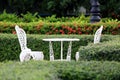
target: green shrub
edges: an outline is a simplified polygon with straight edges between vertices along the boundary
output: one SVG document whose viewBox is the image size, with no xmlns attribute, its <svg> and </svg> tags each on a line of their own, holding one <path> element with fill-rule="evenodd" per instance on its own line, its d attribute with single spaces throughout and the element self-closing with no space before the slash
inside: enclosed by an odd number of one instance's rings
<svg viewBox="0 0 120 80">
<path fill-rule="evenodd" d="M 1 67 L 0 65 L 0 80 L 9 80 L 7 79 L 14 80 L 55 80 L 57 79 L 56 76 L 57 75 L 54 69 L 53 70 L 54 66 L 53 67 L 49 66 L 51 64 L 45 61 L 41 62 L 43 61 L 31 61 L 27 63 L 28 62 L 24 63 L 21 63 L 13 61 L 14 62 L 10 61 L 9 62 L 7 61 L 3 63 L 0 63 Z"/>
<path fill-rule="evenodd" d="M 28 22 L 30 23 L 22 22 L 17 23 L 11 22 L 0 22 L 0 32 L 3 33 L 12 33 L 13 30 L 14 32 L 14 28 L 16 24 L 23 28 L 24 29 L 28 30 L 27 31 L 27 33 L 34 34 L 50 34 L 48 35 L 55 34 L 80 34 L 78 35 L 85 34 L 94 34 L 97 29 L 102 25 L 104 26 L 102 33 L 105 34 L 111 34 L 115 35 L 120 34 L 120 22 L 116 22 L 100 23 L 102 22 L 94 24 L 78 22 L 75 21 L 71 22 L 47 22 L 40 20 L 41 21 L 33 22 Z"/>
<path fill-rule="evenodd" d="M 0 33 L 12 33 L 14 32 L 14 28 L 16 24 L 23 28 L 23 29 L 27 30 L 27 33 L 36 34 L 81 34 L 79 35 L 84 34 L 94 34 L 97 29 L 102 25 L 104 26 L 102 33 L 105 34 L 111 34 L 115 35 L 120 34 L 120 21 L 119 21 L 116 19 L 112 19 L 106 18 L 108 19 L 104 18 L 106 19 L 103 18 L 100 22 L 93 24 L 89 23 L 90 17 L 86 17 L 82 15 L 78 17 L 68 17 L 56 18 L 56 16 L 54 15 L 43 18 L 39 16 L 38 17 L 38 13 L 35 13 L 33 14 L 29 12 L 26 14 L 21 14 L 21 17 L 18 16 L 14 14 L 9 14 L 4 11 L 3 14 L 0 14 Z"/>
<path fill-rule="evenodd" d="M 0 47 L 1 45 L 0 50 L 0 55 L 1 53 L 0 57 L 0 61 L 11 60 L 18 60 L 19 58 L 20 50 L 20 46 L 18 40 L 17 35 L 13 34 L 0 34 Z M 51 36 L 45 35 L 27 35 L 28 46 L 27 44 L 27 46 L 33 50 L 43 51 L 44 55 L 45 55 L 45 59 L 47 59 L 48 61 L 49 57 L 49 42 L 46 42 L 41 39 L 45 38 L 52 37 L 50 38 L 59 37 L 69 37 L 67 34 L 67 36 L 63 36 L 59 35 L 60 36 L 52 35 Z M 60 43 L 55 43 L 57 42 L 53 43 L 53 47 L 55 54 L 56 58 L 60 57 Z M 79 44 L 76 43 L 78 42 L 73 42 L 73 49 L 72 53 L 74 54 L 72 54 L 73 56 L 78 49 L 79 45 Z M 67 52 L 68 44 L 69 43 L 64 43 L 64 50 L 65 54 Z M 72 36 L 70 37 L 75 37 L 76 36 Z"/>
<path fill-rule="evenodd" d="M 0 15 L 0 21 L 9 22 L 19 22 L 20 20 L 16 14 L 12 14 L 8 13 L 5 11 L 1 14 Z"/>
<path fill-rule="evenodd" d="M 104 42 L 97 44 L 95 44 L 91 43 L 93 44 L 89 44 L 86 46 L 82 46 L 79 48 L 80 56 L 80 60 L 103 60 L 104 61 L 105 60 L 114 61 L 112 60 L 116 61 L 120 61 L 120 36 L 116 37 L 118 38 L 114 38 L 114 40 Z"/>
<path fill-rule="evenodd" d="M 49 42 L 46 42 L 41 39 L 46 38 L 54 38 L 56 37 L 61 38 L 59 37 L 64 38 L 77 38 L 81 40 L 79 41 L 77 41 L 73 42 L 72 47 L 72 59 L 76 58 L 75 57 L 76 50 L 77 52 L 80 46 L 85 46 L 89 44 L 89 43 L 93 43 L 93 37 L 94 39 L 93 35 L 33 35 L 27 34 L 27 41 L 28 45 L 27 43 L 28 48 L 31 48 L 33 50 L 43 51 L 46 60 L 49 60 Z M 0 34 L 0 47 L 1 45 L 0 50 L 0 61 L 11 60 L 19 60 L 20 48 L 20 47 L 17 36 L 16 34 Z M 55 58 L 60 58 L 60 41 L 59 43 L 55 42 L 53 44 L 54 54 L 55 52 Z M 108 41 L 115 38 L 115 37 L 119 37 L 117 36 L 103 35 L 101 39 L 101 42 Z M 66 53 L 67 51 L 68 46 L 68 42 L 64 42 L 64 48 L 63 52 Z M 64 58 L 66 58 L 65 56 L 67 55 L 65 53 Z"/>
<path fill-rule="evenodd" d="M 18 62 L 14 61 L 12 61 L 0 62 L 0 80 L 9 80 L 7 79 L 14 80 L 120 80 L 120 64 L 119 62 L 115 62 L 111 61 L 111 62 L 106 61 L 102 62 L 98 61 L 81 61 L 77 62 L 73 61 L 70 62 L 58 61 L 53 62 L 49 61 L 35 61 L 31 60 L 31 61 L 23 63 Z"/>
<path fill-rule="evenodd" d="M 39 14 L 37 13 L 35 13 L 33 14 L 29 12 L 25 13 L 27 14 L 21 14 L 23 21 L 24 22 L 33 22 L 38 21 L 37 15 Z"/>
<path fill-rule="evenodd" d="M 63 80 L 119 80 L 120 78 L 120 72 L 118 71 L 117 70 L 119 66 L 119 64 L 116 65 L 117 62 L 113 63 L 115 62 L 103 62 L 91 61 L 92 62 L 87 61 L 89 62 L 85 61 L 87 62 L 83 61 L 84 62 L 80 61 L 79 63 L 69 63 L 68 65 L 64 64 L 66 65 L 64 66 L 58 70 L 59 74 L 59 77 Z"/>
</svg>

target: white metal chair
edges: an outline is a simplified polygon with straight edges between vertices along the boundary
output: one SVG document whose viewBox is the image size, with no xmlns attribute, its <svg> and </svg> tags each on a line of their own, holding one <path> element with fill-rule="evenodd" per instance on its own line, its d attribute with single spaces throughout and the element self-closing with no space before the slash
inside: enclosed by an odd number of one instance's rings
<svg viewBox="0 0 120 80">
<path fill-rule="evenodd" d="M 94 39 L 94 44 L 96 44 L 100 42 L 101 34 L 103 29 L 103 25 L 101 25 L 101 27 L 95 32 Z M 80 60 L 79 59 L 79 52 L 76 52 L 75 57 L 76 61 Z"/>
<path fill-rule="evenodd" d="M 44 58 L 43 52 L 41 51 L 32 51 L 31 49 L 27 48 L 27 39 L 25 31 L 17 25 L 16 24 L 15 28 L 18 38 L 20 45 L 21 48 L 20 59 L 21 62 L 28 61 L 29 61 L 31 57 L 35 60 L 43 60 Z"/>
<path fill-rule="evenodd" d="M 103 25 L 101 25 L 101 27 L 95 32 L 94 39 L 94 44 L 96 44 L 100 42 L 102 30 L 103 30 Z"/>
</svg>

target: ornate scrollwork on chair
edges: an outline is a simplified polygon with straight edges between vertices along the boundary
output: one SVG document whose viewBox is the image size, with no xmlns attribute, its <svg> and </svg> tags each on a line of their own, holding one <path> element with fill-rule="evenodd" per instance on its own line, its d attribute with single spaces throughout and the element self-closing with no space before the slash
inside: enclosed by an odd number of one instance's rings
<svg viewBox="0 0 120 80">
<path fill-rule="evenodd" d="M 43 60 L 44 58 L 43 52 L 41 51 L 32 51 L 31 49 L 27 48 L 27 39 L 25 31 L 17 25 L 16 24 L 15 28 L 18 38 L 20 45 L 21 48 L 20 59 L 21 62 L 28 61 L 29 61 L 31 57 L 35 60 Z"/>
<path fill-rule="evenodd" d="M 96 44 L 100 42 L 102 30 L 103 30 L 103 25 L 101 25 L 101 27 L 95 32 L 94 39 L 94 44 Z"/>
</svg>

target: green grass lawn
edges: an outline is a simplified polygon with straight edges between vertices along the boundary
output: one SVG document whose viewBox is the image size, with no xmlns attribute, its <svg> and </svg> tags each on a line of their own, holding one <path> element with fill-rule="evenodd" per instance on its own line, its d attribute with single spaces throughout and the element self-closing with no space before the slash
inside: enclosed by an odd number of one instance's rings
<svg viewBox="0 0 120 80">
<path fill-rule="evenodd" d="M 0 62 L 0 80 L 103 80 L 119 80 L 120 78 L 120 64 L 119 62 L 111 61 L 81 61 L 75 62 L 77 61 L 66 62 L 54 61 L 56 62 L 48 61 L 34 61 L 33 60 L 26 62 L 22 63 L 18 61 L 12 61 Z"/>
</svg>

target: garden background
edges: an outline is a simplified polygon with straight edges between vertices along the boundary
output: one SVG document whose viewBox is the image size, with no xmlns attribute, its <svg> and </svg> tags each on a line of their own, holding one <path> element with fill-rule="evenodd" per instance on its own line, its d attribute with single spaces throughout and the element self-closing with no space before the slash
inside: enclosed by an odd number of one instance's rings
<svg viewBox="0 0 120 80">
<path fill-rule="evenodd" d="M 90 23 L 90 16 L 91 18 L 90 11 L 91 6 L 90 4 L 90 0 L 0 0 L 0 80 L 102 80 L 100 79 L 107 80 L 119 80 L 120 78 L 120 71 L 119 73 L 120 67 L 120 62 L 119 64 L 120 58 L 120 1 L 118 0 L 108 0 L 110 1 L 103 0 L 99 0 L 101 13 L 101 18 L 100 22 L 92 23 Z M 81 40 L 78 42 L 73 42 L 72 49 L 72 61 L 68 62 L 53 62 L 49 61 L 49 51 L 48 42 L 45 42 L 41 40 L 44 38 L 56 38 L 54 37 L 77 38 Z M 19 25 L 20 27 L 24 29 L 27 34 L 27 38 L 28 42 L 27 46 L 33 50 L 38 50 L 43 52 L 45 56 L 45 60 L 43 61 L 37 61 L 31 60 L 27 62 L 23 63 L 19 62 L 20 47 L 17 36 L 15 30 L 15 25 Z M 102 24 L 104 28 L 102 32 L 101 41 L 99 44 L 93 44 L 93 41 L 95 32 Z M 60 57 L 59 53 L 60 49 L 60 44 L 58 43 L 54 43 L 53 48 L 56 54 L 55 53 L 56 59 Z M 79 11 L 80 6 L 84 6 L 86 10 L 86 14 L 81 14 Z M 78 62 L 75 61 L 75 54 L 78 50 L 80 53 L 80 57 Z M 64 54 L 67 50 L 66 48 L 68 45 L 68 43 L 64 43 Z M 67 55 L 64 55 L 64 59 L 65 57 Z"/>
</svg>

